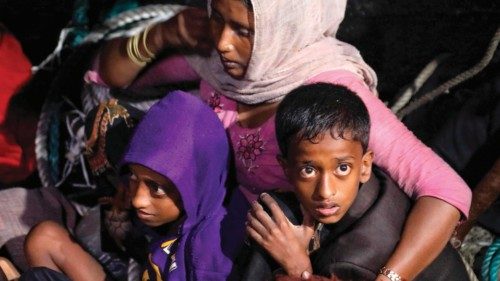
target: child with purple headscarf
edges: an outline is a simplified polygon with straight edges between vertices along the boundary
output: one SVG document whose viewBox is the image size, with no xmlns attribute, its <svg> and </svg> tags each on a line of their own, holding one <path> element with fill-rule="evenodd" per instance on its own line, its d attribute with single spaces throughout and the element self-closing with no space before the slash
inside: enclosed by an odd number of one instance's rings
<svg viewBox="0 0 500 281">
<path fill-rule="evenodd" d="M 231 255 L 222 249 L 221 223 L 226 214 L 223 204 L 229 153 L 229 144 L 223 127 L 214 112 L 199 99 L 182 92 L 173 92 L 150 109 L 145 117 L 138 126 L 123 160 L 130 170 L 130 187 L 132 194 L 132 204 L 140 220 L 161 235 L 151 244 L 148 267 L 142 280 L 226 280 L 232 266 Z M 225 243 L 230 243 L 231 237 L 225 237 Z"/>
<path fill-rule="evenodd" d="M 136 225 L 146 225 L 144 233 L 150 242 L 149 253 L 142 280 L 178 280 L 225 280 L 229 278 L 233 265 L 233 260 L 243 238 L 243 231 L 235 232 L 225 227 L 231 227 L 231 221 L 227 216 L 223 203 L 226 191 L 225 185 L 229 161 L 229 145 L 225 130 L 214 112 L 199 99 L 184 92 L 176 91 L 169 94 L 152 107 L 137 126 L 123 158 L 121 172 L 128 175 L 129 191 L 134 215 L 133 220 Z M 70 280 L 105 280 L 106 274 L 101 265 L 71 238 L 68 232 L 54 222 L 43 223 L 43 230 L 35 228 L 27 243 L 27 252 L 37 252 L 31 255 L 32 266 L 42 267 L 41 271 L 33 270 L 34 275 L 25 275 L 23 280 Z M 35 243 L 41 235 L 50 236 L 50 241 Z"/>
</svg>

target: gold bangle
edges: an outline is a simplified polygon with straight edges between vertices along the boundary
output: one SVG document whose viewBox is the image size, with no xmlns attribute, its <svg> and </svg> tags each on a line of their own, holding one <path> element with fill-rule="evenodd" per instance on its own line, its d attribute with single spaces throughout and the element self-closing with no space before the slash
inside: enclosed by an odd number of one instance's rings
<svg viewBox="0 0 500 281">
<path fill-rule="evenodd" d="M 146 27 L 142 34 L 142 42 L 143 48 L 146 53 L 146 54 L 150 59 L 154 59 L 155 58 L 155 54 L 152 51 L 148 49 L 147 44 L 147 36 L 148 34 L 151 29 L 152 25 L 150 25 Z"/>
<path fill-rule="evenodd" d="M 142 55 L 139 49 L 139 39 L 140 33 L 132 37 L 132 49 L 135 56 L 138 60 L 143 62 L 148 63 L 151 61 L 151 58 L 147 57 Z"/>
<path fill-rule="evenodd" d="M 403 278 L 397 273 L 391 269 L 388 268 L 384 266 L 379 270 L 379 274 L 386 276 L 389 280 L 394 281 L 405 281 L 407 280 Z"/>
<path fill-rule="evenodd" d="M 130 60 L 137 65 L 141 67 L 146 65 L 146 62 L 139 60 L 135 55 L 133 51 L 133 47 L 134 39 L 132 39 L 136 36 L 131 36 L 133 37 L 128 38 L 126 46 L 127 55 Z"/>
</svg>

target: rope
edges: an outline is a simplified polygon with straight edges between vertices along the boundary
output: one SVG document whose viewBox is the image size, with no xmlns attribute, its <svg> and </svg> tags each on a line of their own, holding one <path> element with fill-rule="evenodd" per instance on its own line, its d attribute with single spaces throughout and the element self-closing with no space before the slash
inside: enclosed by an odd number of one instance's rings
<svg viewBox="0 0 500 281">
<path fill-rule="evenodd" d="M 472 267 L 466 260 L 464 256 L 459 252 L 459 255 L 461 259 L 465 266 L 466 271 L 470 281 L 479 281 Z"/>
<path fill-rule="evenodd" d="M 443 54 L 434 59 L 424 67 L 424 69 L 419 73 L 417 77 L 411 85 L 407 86 L 400 96 L 400 97 L 394 104 L 391 108 L 391 111 L 397 112 L 403 108 L 420 89 L 423 85 L 432 75 L 437 68 L 441 63 L 449 55 Z"/>
<path fill-rule="evenodd" d="M 35 142 L 35 150 L 37 161 L 37 168 L 39 172 L 39 176 L 43 187 L 54 187 L 54 181 L 49 171 L 51 171 L 48 158 L 49 150 L 47 147 L 48 146 L 50 117 L 53 112 L 57 109 L 55 104 L 51 103 L 45 103 L 43 106 L 37 127 Z"/>
<path fill-rule="evenodd" d="M 498 276 L 498 272 L 500 264 L 500 238 L 497 238 L 488 248 L 486 252 L 485 257 L 482 264 L 481 273 L 483 281 L 496 281 Z"/>
<path fill-rule="evenodd" d="M 129 37 L 140 32 L 147 26 L 152 24 L 170 19 L 185 8 L 185 6 L 175 5 L 163 5 L 160 4 L 156 5 L 148 5 L 139 7 L 135 9 L 123 12 L 105 22 L 104 23 L 102 28 L 90 32 L 82 42 L 82 43 L 97 42 L 103 39 L 107 40 L 119 37 Z M 128 27 L 125 29 L 120 30 L 123 27 Z M 134 24 L 136 26 L 129 26 Z"/>
<path fill-rule="evenodd" d="M 500 41 L 500 25 L 496 31 L 490 42 L 483 58 L 474 66 L 442 84 L 438 87 L 422 96 L 422 97 L 409 104 L 408 106 L 396 114 L 401 119 L 405 116 L 421 106 L 432 100 L 442 94 L 446 92 L 451 88 L 473 77 L 487 66 L 493 57 L 494 54 Z"/>
<path fill-rule="evenodd" d="M 490 280 L 500 280 L 498 279 L 498 275 L 500 268 L 500 250 L 497 250 L 495 255 L 493 259 L 492 260 L 490 267 Z"/>
</svg>

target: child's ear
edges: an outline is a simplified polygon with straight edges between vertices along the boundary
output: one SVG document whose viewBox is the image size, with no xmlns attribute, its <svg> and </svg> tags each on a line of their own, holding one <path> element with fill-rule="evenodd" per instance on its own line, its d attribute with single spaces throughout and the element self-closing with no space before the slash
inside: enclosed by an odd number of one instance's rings
<svg viewBox="0 0 500 281">
<path fill-rule="evenodd" d="M 288 179 L 290 178 L 289 173 L 289 166 L 287 160 L 280 154 L 279 154 L 276 156 L 277 160 L 282 168 L 284 173 Z"/>
<path fill-rule="evenodd" d="M 363 183 L 367 182 L 370 179 L 372 170 L 373 154 L 373 152 L 372 151 L 368 151 L 363 155 L 362 159 L 361 168 L 361 175 L 360 182 Z"/>
</svg>

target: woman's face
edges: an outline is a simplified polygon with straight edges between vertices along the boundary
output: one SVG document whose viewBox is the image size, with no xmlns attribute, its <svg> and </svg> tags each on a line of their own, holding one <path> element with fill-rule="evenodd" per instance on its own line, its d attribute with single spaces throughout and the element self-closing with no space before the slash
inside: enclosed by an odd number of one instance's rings
<svg viewBox="0 0 500 281">
<path fill-rule="evenodd" d="M 177 220 L 180 216 L 182 208 L 182 203 L 180 194 L 174 184 L 164 176 L 146 167 L 140 165 L 132 164 L 129 166 L 131 173 L 129 183 L 132 200 L 132 205 L 136 211 L 138 218 L 145 224 L 151 227 L 156 227 Z"/>
<path fill-rule="evenodd" d="M 241 0 L 213 0 L 211 6 L 212 11 L 210 19 L 210 28 L 213 39 L 215 43 L 215 47 L 220 56 L 220 59 L 226 73 L 236 79 L 242 79 L 246 72 L 252 51 L 254 28 L 253 14 Z"/>
</svg>

